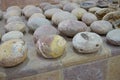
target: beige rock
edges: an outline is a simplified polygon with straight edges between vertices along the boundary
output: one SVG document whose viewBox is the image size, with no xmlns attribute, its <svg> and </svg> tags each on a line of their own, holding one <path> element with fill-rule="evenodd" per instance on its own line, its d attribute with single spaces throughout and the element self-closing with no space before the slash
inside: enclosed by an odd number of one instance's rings
<svg viewBox="0 0 120 80">
<path fill-rule="evenodd" d="M 97 13 L 95 12 L 102 9 L 102 8 L 97 7 L 93 7 L 89 9 L 89 12 L 93 13 Z"/>
<path fill-rule="evenodd" d="M 19 39 L 15 39 L 7 41 L 0 45 L 0 53 L 1 51 L 0 56 L 0 66 L 7 67 L 12 67 L 17 65 L 21 63 L 26 59 L 27 55 L 27 46 L 26 46 L 24 41 Z"/>
<path fill-rule="evenodd" d="M 24 22 L 14 21 L 16 22 L 11 22 L 6 25 L 5 24 L 5 29 L 8 31 L 19 31 L 24 32 L 26 28 L 26 26 Z"/>
<path fill-rule="evenodd" d="M 90 26 L 91 30 L 99 34 L 106 34 L 113 29 L 112 24 L 110 22 L 103 20 L 99 20 L 101 21 L 94 21 Z"/>
<path fill-rule="evenodd" d="M 82 53 L 93 53 L 98 51 L 101 47 L 103 43 L 102 38 L 98 35 L 96 33 L 88 32 L 81 32 L 77 34 L 76 34 L 73 39 L 72 41 L 73 45 L 73 46 L 77 52 Z"/>
<path fill-rule="evenodd" d="M 47 18 L 41 13 L 35 13 L 29 18 L 38 18 L 36 17 L 43 18 Z"/>
<path fill-rule="evenodd" d="M 33 5 L 28 5 L 26 6 L 22 9 L 22 11 L 23 15 L 24 13 L 27 9 L 33 8 L 37 7 Z"/>
<path fill-rule="evenodd" d="M 45 6 L 50 5 L 51 5 L 51 4 L 47 2 L 42 2 L 44 3 L 40 3 L 40 5 L 39 5 L 42 10 Z"/>
<path fill-rule="evenodd" d="M 11 6 L 9 7 L 8 7 L 6 11 L 8 12 L 10 11 L 17 10 L 15 11 L 20 11 L 21 13 L 21 8 L 18 6 Z"/>
<path fill-rule="evenodd" d="M 97 21 L 97 17 L 93 14 L 91 13 L 85 13 L 82 17 L 82 21 L 86 23 L 88 25 L 89 25 L 95 21 Z"/>
<path fill-rule="evenodd" d="M 66 11 L 71 12 L 73 9 L 81 7 L 76 3 L 68 3 L 63 6 L 63 10 Z"/>
<path fill-rule="evenodd" d="M 108 33 L 106 36 L 107 41 L 111 44 L 120 46 L 120 29 L 115 29 L 109 32 Z"/>
<path fill-rule="evenodd" d="M 24 35 L 23 34 L 22 32 L 18 31 L 11 31 L 3 35 L 1 41 L 5 42 L 6 41 L 13 39 L 22 39 Z"/>
<path fill-rule="evenodd" d="M 57 12 L 61 12 L 62 10 L 58 8 L 51 8 L 53 9 L 49 9 L 44 12 L 44 14 L 47 18 L 51 19 L 54 13 L 55 14 Z"/>
<path fill-rule="evenodd" d="M 85 9 L 81 8 L 76 8 L 74 9 L 73 9 L 71 13 L 77 17 L 79 19 L 81 19 L 84 13 L 88 13 L 87 12 Z"/>
<path fill-rule="evenodd" d="M 21 17 L 19 16 L 13 16 L 7 19 L 7 23 L 14 22 L 14 21 L 18 21 L 22 22 L 23 21 Z"/>
<path fill-rule="evenodd" d="M 87 25 L 84 23 L 80 21 L 74 20 L 64 20 L 66 21 L 62 21 L 58 26 L 58 30 L 63 34 L 67 36 L 72 37 L 78 33 L 81 32 L 87 31 Z"/>
<path fill-rule="evenodd" d="M 51 22 L 48 20 L 44 18 L 34 17 L 35 18 L 30 18 L 27 23 L 28 26 L 30 30 L 34 31 L 39 27 L 45 25 L 51 25 Z"/>
<path fill-rule="evenodd" d="M 49 36 L 45 36 L 45 37 L 38 40 L 37 43 L 38 54 L 39 54 L 46 58 L 56 58 L 62 56 L 65 50 L 66 46 L 66 40 L 62 37 L 58 35 L 47 35 Z"/>
<path fill-rule="evenodd" d="M 72 14 L 68 12 L 64 11 L 60 12 L 58 12 L 53 15 L 52 18 L 52 22 L 57 25 L 61 22 L 65 20 L 77 20 L 76 16 L 75 16 Z"/>
<path fill-rule="evenodd" d="M 62 8 L 60 6 L 49 4 L 51 5 L 47 5 L 42 9 L 45 11 L 49 9 L 56 8 L 60 8 L 58 9 Z"/>
</svg>

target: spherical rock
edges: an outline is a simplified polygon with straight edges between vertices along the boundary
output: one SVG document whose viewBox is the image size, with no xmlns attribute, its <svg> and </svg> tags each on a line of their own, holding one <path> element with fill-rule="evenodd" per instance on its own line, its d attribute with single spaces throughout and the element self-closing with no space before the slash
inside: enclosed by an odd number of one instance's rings
<svg viewBox="0 0 120 80">
<path fill-rule="evenodd" d="M 1 41 L 4 41 L 2 42 L 7 41 L 13 39 L 22 39 L 24 35 L 23 34 L 22 32 L 18 31 L 11 31 L 3 35 Z"/>
<path fill-rule="evenodd" d="M 109 7 L 108 6 L 108 2 L 106 1 L 100 0 L 97 2 L 97 6 L 103 8 Z"/>
<path fill-rule="evenodd" d="M 92 14 L 96 13 L 96 11 L 103 9 L 98 7 L 97 7 L 93 7 L 89 9 L 89 12 L 94 13 Z"/>
<path fill-rule="evenodd" d="M 36 17 L 43 18 L 47 18 L 41 13 L 35 13 L 29 18 L 38 18 Z"/>
<path fill-rule="evenodd" d="M 29 5 L 25 6 L 22 10 L 23 15 L 25 11 L 32 8 L 33 8 L 37 7 L 33 5 Z"/>
<path fill-rule="evenodd" d="M 8 31 L 19 31 L 24 32 L 26 28 L 26 26 L 24 22 L 14 21 L 16 22 L 11 22 L 6 25 L 5 24 L 5 29 Z"/>
<path fill-rule="evenodd" d="M 38 40 L 37 43 L 38 53 L 42 55 L 43 57 L 48 58 L 56 58 L 62 56 L 65 50 L 66 46 L 66 40 L 62 37 L 58 35 L 48 35 L 50 36 L 45 36 L 45 37 Z"/>
<path fill-rule="evenodd" d="M 74 20 L 64 20 L 66 21 L 62 21 L 58 26 L 58 30 L 63 34 L 67 36 L 72 37 L 78 33 L 81 32 L 87 31 L 87 25 L 84 23 L 80 21 Z"/>
<path fill-rule="evenodd" d="M 109 32 L 108 33 L 106 36 L 108 42 L 111 44 L 120 46 L 120 29 L 115 29 Z"/>
<path fill-rule="evenodd" d="M 76 8 L 72 10 L 72 14 L 74 15 L 79 19 L 81 19 L 84 13 L 88 13 L 87 12 L 85 9 L 81 8 Z"/>
<path fill-rule="evenodd" d="M 12 67 L 17 65 L 23 62 L 24 62 L 27 57 L 27 47 L 24 41 L 20 39 L 13 39 L 8 41 L 7 41 L 1 44 L 0 47 L 0 53 L 1 51 L 0 56 L 0 66 L 7 67 Z"/>
<path fill-rule="evenodd" d="M 34 17 L 35 18 L 30 18 L 27 23 L 28 26 L 30 30 L 34 31 L 39 27 L 45 25 L 51 25 L 51 22 L 48 20 L 44 18 Z"/>
<path fill-rule="evenodd" d="M 90 25 L 92 22 L 97 21 L 97 18 L 94 14 L 90 13 L 85 13 L 82 17 L 82 21 L 84 22 L 88 25 Z"/>
<path fill-rule="evenodd" d="M 13 16 L 21 16 L 21 12 L 16 10 L 10 10 L 12 11 L 7 11 L 4 15 L 4 19 L 7 19 Z"/>
<path fill-rule="evenodd" d="M 22 11 L 20 7 L 18 6 L 12 6 L 8 7 L 6 11 L 8 12 L 10 11 L 17 10 L 15 11 L 20 11 L 21 12 Z"/>
<path fill-rule="evenodd" d="M 55 5 L 47 5 L 42 9 L 45 11 L 49 9 L 55 8 L 59 8 L 60 9 L 62 7 Z"/>
<path fill-rule="evenodd" d="M 61 12 L 62 10 L 58 8 L 51 8 L 53 9 L 49 9 L 44 12 L 44 14 L 47 18 L 51 19 L 54 13 L 55 14 L 57 12 Z"/>
<path fill-rule="evenodd" d="M 77 20 L 76 16 L 75 16 L 72 14 L 68 12 L 62 11 L 63 12 L 58 12 L 53 15 L 52 18 L 52 22 L 57 25 L 62 21 L 65 20 Z"/>
<path fill-rule="evenodd" d="M 73 41 L 72 39 L 73 46 L 76 50 L 77 52 L 82 53 L 93 53 L 98 51 L 101 47 L 103 43 L 102 38 L 98 35 L 96 33 L 88 32 L 81 32 L 77 34 L 76 34 L 73 39 Z"/>
<path fill-rule="evenodd" d="M 92 30 L 93 31 L 99 34 L 106 34 L 113 29 L 112 24 L 110 22 L 103 20 L 99 20 L 101 21 L 94 21 L 90 26 L 90 27 Z"/>
<path fill-rule="evenodd" d="M 80 7 L 85 8 L 83 9 L 88 9 L 96 6 L 96 2 L 91 0 L 92 1 L 84 1 L 80 3 Z"/>
<path fill-rule="evenodd" d="M 71 12 L 73 9 L 81 7 L 76 3 L 68 3 L 63 6 L 63 10 L 66 11 Z"/>
<path fill-rule="evenodd" d="M 32 17 L 31 16 L 35 13 L 43 13 L 42 9 L 41 9 L 38 7 L 32 7 L 25 10 L 27 11 L 24 11 L 24 14 L 26 18 Z"/>
<path fill-rule="evenodd" d="M 51 5 L 51 4 L 47 2 L 42 2 L 44 3 L 40 3 L 40 5 L 39 5 L 42 10 L 45 6 L 50 5 Z"/>
<path fill-rule="evenodd" d="M 21 17 L 19 16 L 13 16 L 7 19 L 7 23 L 18 21 L 21 22 L 23 21 Z"/>
<path fill-rule="evenodd" d="M 59 32 L 54 26 L 50 25 L 44 25 L 36 29 L 33 35 L 35 43 L 38 39 L 39 39 L 47 35 L 59 34 Z"/>
</svg>

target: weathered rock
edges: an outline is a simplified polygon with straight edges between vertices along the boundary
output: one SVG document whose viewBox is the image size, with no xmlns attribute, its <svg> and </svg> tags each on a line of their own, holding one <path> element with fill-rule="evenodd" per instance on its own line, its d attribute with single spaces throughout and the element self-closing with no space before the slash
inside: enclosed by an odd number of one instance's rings
<svg viewBox="0 0 120 80">
<path fill-rule="evenodd" d="M 59 8 L 60 9 L 62 7 L 55 5 L 47 5 L 42 9 L 45 11 L 49 9 L 55 8 Z"/>
<path fill-rule="evenodd" d="M 100 0 L 97 2 L 97 6 L 103 8 L 109 7 L 108 6 L 108 2 L 104 0 Z"/>
<path fill-rule="evenodd" d="M 24 22 L 14 21 L 16 22 L 11 22 L 6 25 L 5 24 L 5 29 L 8 31 L 19 31 L 24 32 L 26 28 L 26 26 Z"/>
<path fill-rule="evenodd" d="M 57 12 L 61 12 L 62 10 L 58 8 L 51 8 L 53 9 L 49 9 L 44 12 L 44 14 L 47 18 L 51 19 L 54 13 L 55 14 Z"/>
<path fill-rule="evenodd" d="M 59 34 L 58 30 L 55 28 L 53 27 L 55 26 L 49 25 L 44 25 L 36 29 L 33 35 L 35 43 L 38 39 L 39 39 L 47 35 Z"/>
<path fill-rule="evenodd" d="M 89 1 L 84 1 L 80 3 L 80 7 L 85 8 L 83 9 L 88 9 L 96 6 L 96 2 L 94 1 L 87 0 Z"/>
<path fill-rule="evenodd" d="M 47 18 L 41 13 L 35 13 L 29 18 L 38 18 L 36 17 L 43 18 Z"/>
<path fill-rule="evenodd" d="M 62 56 L 65 50 L 66 46 L 66 40 L 62 37 L 58 35 L 47 35 L 49 36 L 44 36 L 44 38 L 39 39 L 37 42 L 38 54 L 39 54 L 46 58 L 56 58 Z"/>
<path fill-rule="evenodd" d="M 45 25 L 51 25 L 51 22 L 48 20 L 44 18 L 34 17 L 35 18 L 30 18 L 27 23 L 28 26 L 30 30 L 34 31 L 39 27 Z"/>
<path fill-rule="evenodd" d="M 89 9 L 89 12 L 94 13 L 92 14 L 96 13 L 96 11 L 103 9 L 98 7 L 97 7 L 93 7 Z"/>
<path fill-rule="evenodd" d="M 48 5 L 52 5 L 51 4 L 47 2 L 42 2 L 44 3 L 40 3 L 39 7 L 42 9 L 46 6 Z"/>
<path fill-rule="evenodd" d="M 68 12 L 62 11 L 63 12 L 58 12 L 53 15 L 52 18 L 52 22 L 57 25 L 62 21 L 67 20 L 77 20 L 76 16 L 75 16 L 72 14 Z"/>
<path fill-rule="evenodd" d="M 85 9 L 81 8 L 76 8 L 72 10 L 72 14 L 74 15 L 79 19 L 81 19 L 84 13 L 88 13 L 87 12 Z"/>
<path fill-rule="evenodd" d="M 90 25 L 92 22 L 97 21 L 97 18 L 94 14 L 90 13 L 85 13 L 82 17 L 82 21 L 84 22 L 88 25 Z"/>
<path fill-rule="evenodd" d="M 13 16 L 7 19 L 7 23 L 18 21 L 22 22 L 23 21 L 21 17 L 19 16 Z"/>
<path fill-rule="evenodd" d="M 90 26 L 91 30 L 99 34 L 106 34 L 113 29 L 112 24 L 110 22 L 103 20 L 99 20 L 101 21 L 94 21 Z"/>
<path fill-rule="evenodd" d="M 81 7 L 76 3 L 68 3 L 63 6 L 63 10 L 66 11 L 71 12 L 73 9 Z"/>
<path fill-rule="evenodd" d="M 95 13 L 98 19 L 102 19 L 107 13 L 115 11 L 115 9 L 107 8 L 102 8 L 104 9 L 97 10 L 96 13 Z"/>
<path fill-rule="evenodd" d="M 109 32 L 108 33 L 106 36 L 108 42 L 111 44 L 120 46 L 120 29 L 115 29 Z"/>
<path fill-rule="evenodd" d="M 40 7 L 33 7 L 35 6 L 27 8 L 24 12 L 25 17 L 27 18 L 31 17 L 34 13 L 43 13 L 42 9 L 38 8 Z"/>
<path fill-rule="evenodd" d="M 4 19 L 7 19 L 13 16 L 21 16 L 21 12 L 16 10 L 9 10 L 11 11 L 7 11 L 4 15 Z"/>
<path fill-rule="evenodd" d="M 15 10 L 21 12 L 22 11 L 20 7 L 18 6 L 12 6 L 8 7 L 6 11 L 8 12 L 11 11 Z"/>
<path fill-rule="evenodd" d="M 93 53 L 98 51 L 101 47 L 103 43 L 102 38 L 98 35 L 96 33 L 88 32 L 81 32 L 77 34 L 76 34 L 74 38 L 73 39 L 72 44 L 73 42 L 73 47 L 78 51 L 76 52 L 83 53 Z"/>
<path fill-rule="evenodd" d="M 80 21 L 74 20 L 64 20 L 66 21 L 62 21 L 58 26 L 58 30 L 63 34 L 67 36 L 72 37 L 78 33 L 81 32 L 87 31 L 87 25 L 84 23 Z"/>
<path fill-rule="evenodd" d="M 13 39 L 22 39 L 24 35 L 23 34 L 22 32 L 18 31 L 11 31 L 3 35 L 1 41 L 5 42 L 6 41 Z"/>
<path fill-rule="evenodd" d="M 23 15 L 27 9 L 35 8 L 37 6 L 32 5 L 29 5 L 25 6 L 22 10 Z"/>
<path fill-rule="evenodd" d="M 116 11 L 108 13 L 103 17 L 103 20 L 106 20 L 110 22 L 114 25 L 115 28 L 120 28 L 120 11 Z"/>
<path fill-rule="evenodd" d="M 0 56 L 0 66 L 5 67 L 12 67 L 17 65 L 23 62 L 27 57 L 27 47 L 24 41 L 19 39 L 15 39 L 7 41 L 0 45 L 0 53 L 1 51 Z"/>
</svg>

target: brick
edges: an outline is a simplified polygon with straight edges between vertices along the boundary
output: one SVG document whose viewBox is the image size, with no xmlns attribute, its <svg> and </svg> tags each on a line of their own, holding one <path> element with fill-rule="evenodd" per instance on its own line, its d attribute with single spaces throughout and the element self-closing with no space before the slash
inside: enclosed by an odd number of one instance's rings
<svg viewBox="0 0 120 80">
<path fill-rule="evenodd" d="M 16 80 L 62 80 L 61 71 L 59 70 L 55 71 L 54 71 L 41 74 L 35 75 L 28 77 L 17 79 L 13 79 Z"/>
<path fill-rule="evenodd" d="M 111 55 L 109 48 L 107 48 L 104 44 L 101 50 L 99 52 L 91 54 L 80 54 L 75 52 L 72 46 L 72 44 L 73 43 L 69 42 L 66 50 L 66 54 L 61 58 L 61 62 L 63 65 L 63 66 L 67 67 L 65 66 L 70 66 L 80 64 L 89 62 L 102 59 L 110 57 Z"/>
<path fill-rule="evenodd" d="M 120 80 L 120 56 L 117 56 L 110 58 L 108 62 L 108 66 L 107 79 L 105 80 Z"/>
<path fill-rule="evenodd" d="M 98 61 L 90 63 L 80 65 L 71 67 L 64 69 L 64 80 L 105 80 L 107 65 L 107 60 L 100 60 L 102 61 Z"/>
</svg>

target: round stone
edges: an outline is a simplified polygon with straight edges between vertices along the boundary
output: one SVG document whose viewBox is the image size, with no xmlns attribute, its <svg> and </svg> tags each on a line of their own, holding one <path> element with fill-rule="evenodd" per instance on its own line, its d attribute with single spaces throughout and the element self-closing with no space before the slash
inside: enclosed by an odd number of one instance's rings
<svg viewBox="0 0 120 80">
<path fill-rule="evenodd" d="M 108 6 L 108 2 L 106 1 L 100 0 L 97 2 L 97 6 L 103 8 L 109 7 Z"/>
<path fill-rule="evenodd" d="M 93 7 L 89 9 L 89 12 L 94 13 L 92 14 L 96 13 L 96 11 L 103 9 L 98 7 L 97 7 Z"/>
<path fill-rule="evenodd" d="M 29 18 L 38 18 L 36 17 L 43 18 L 47 18 L 41 13 L 35 13 Z"/>
<path fill-rule="evenodd" d="M 81 32 L 87 31 L 87 25 L 84 23 L 80 21 L 74 20 L 64 20 L 66 21 L 62 21 L 58 26 L 58 30 L 63 34 L 67 36 L 72 37 L 78 33 Z"/>
<path fill-rule="evenodd" d="M 40 5 L 39 5 L 42 10 L 45 6 L 50 5 L 51 5 L 51 4 L 47 2 L 42 2 L 44 3 L 40 3 Z"/>
<path fill-rule="evenodd" d="M 58 30 L 53 26 L 51 25 L 44 25 L 36 29 L 33 35 L 34 39 L 35 42 L 39 39 L 47 35 L 59 34 Z"/>
<path fill-rule="evenodd" d="M 108 42 L 111 44 L 120 46 L 120 29 L 115 29 L 109 32 L 108 33 L 106 36 Z"/>
<path fill-rule="evenodd" d="M 45 11 L 49 9 L 55 8 L 59 8 L 60 9 L 62 7 L 55 5 L 47 5 L 42 9 Z"/>
<path fill-rule="evenodd" d="M 14 22 L 16 21 L 23 22 L 22 18 L 19 16 L 13 16 L 7 19 L 7 23 Z"/>
<path fill-rule="evenodd" d="M 103 43 L 102 38 L 98 35 L 96 33 L 88 32 L 81 32 L 77 34 L 76 34 L 73 39 L 72 41 L 73 45 L 73 46 L 77 52 L 82 53 L 94 53 L 98 51 L 101 47 Z"/>
<path fill-rule="evenodd" d="M 11 22 L 6 25 L 5 24 L 5 29 L 8 31 L 19 31 L 24 32 L 26 28 L 26 26 L 24 22 L 14 21 L 16 22 Z"/>
<path fill-rule="evenodd" d="M 15 11 L 20 11 L 21 12 L 22 11 L 20 7 L 18 6 L 12 6 L 8 7 L 6 11 L 8 12 L 10 11 L 17 10 Z"/>
<path fill-rule="evenodd" d="M 99 34 L 106 34 L 113 29 L 112 24 L 110 22 L 103 20 L 99 20 L 101 21 L 94 21 L 90 26 L 91 30 Z"/>
<path fill-rule="evenodd" d="M 61 12 L 62 10 L 58 8 L 51 8 L 53 9 L 49 9 L 44 12 L 44 15 L 49 19 L 51 19 L 54 13 L 55 14 L 57 12 Z"/>
<path fill-rule="evenodd" d="M 63 10 L 66 11 L 71 12 L 73 9 L 81 7 L 76 3 L 68 3 L 63 6 Z"/>
<path fill-rule="evenodd" d="M 22 32 L 18 31 L 11 31 L 3 35 L 1 41 L 5 42 L 6 41 L 13 39 L 22 39 L 24 35 L 23 34 Z"/>
<path fill-rule="evenodd" d="M 43 36 L 45 37 L 40 39 L 37 41 L 37 46 L 38 54 L 39 54 L 46 58 L 56 58 L 62 56 L 65 50 L 66 46 L 66 40 L 62 37 L 58 35 L 51 35 L 47 36 Z"/>
<path fill-rule="evenodd" d="M 53 15 L 52 18 L 52 22 L 57 25 L 61 22 L 65 20 L 77 20 L 76 16 L 75 16 L 72 14 L 68 12 L 62 11 L 63 12 L 58 12 Z"/>
<path fill-rule="evenodd" d="M 32 8 L 33 8 L 37 7 L 33 5 L 29 5 L 25 6 L 22 10 L 23 15 L 25 11 Z"/>
<path fill-rule="evenodd" d="M 0 66 L 5 67 L 12 67 L 17 65 L 23 62 L 24 62 L 27 57 L 27 47 L 24 41 L 20 39 L 13 39 L 8 41 L 7 41 L 1 44 L 0 47 L 0 53 L 1 51 L 0 56 Z"/>
<path fill-rule="evenodd" d="M 30 18 L 27 23 L 28 26 L 30 30 L 34 31 L 39 27 L 45 25 L 51 25 L 51 22 L 48 20 L 44 18 L 34 17 L 35 18 Z"/>
<path fill-rule="evenodd" d="M 89 1 L 84 1 L 80 3 L 80 7 L 85 8 L 83 9 L 88 9 L 96 6 L 96 2 L 94 1 L 87 0 Z"/>
<path fill-rule="evenodd" d="M 72 10 L 72 14 L 76 16 L 79 20 L 81 19 L 84 13 L 88 13 L 87 12 L 85 9 L 81 8 L 76 8 Z"/>
<path fill-rule="evenodd" d="M 93 14 L 91 13 L 85 13 L 82 17 L 82 21 L 86 23 L 88 25 L 89 25 L 95 21 L 97 21 L 97 17 Z"/>
</svg>

